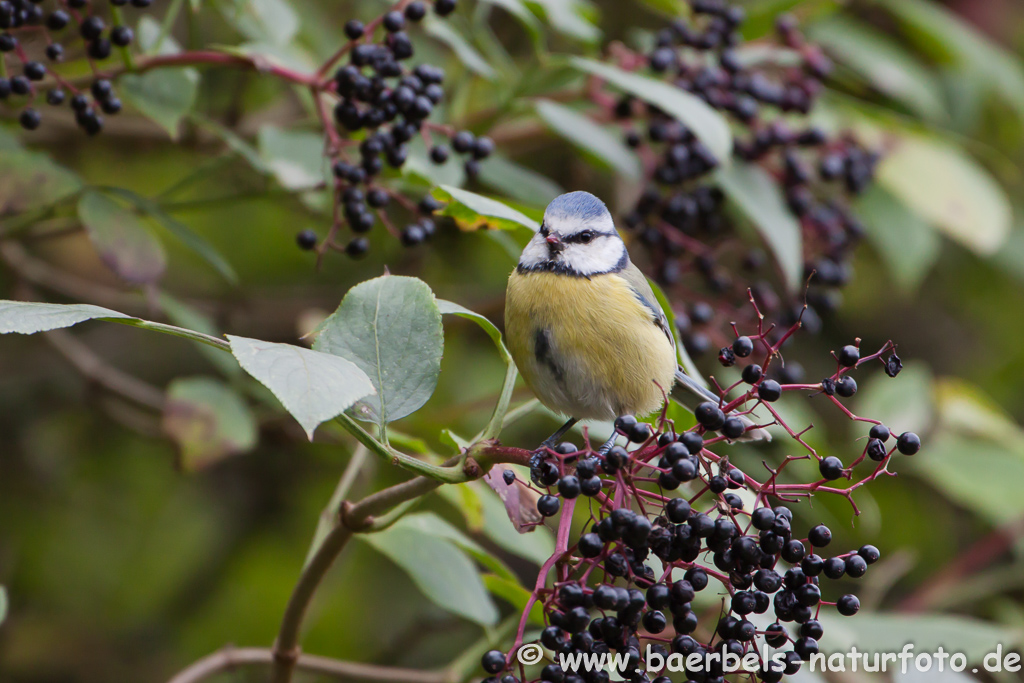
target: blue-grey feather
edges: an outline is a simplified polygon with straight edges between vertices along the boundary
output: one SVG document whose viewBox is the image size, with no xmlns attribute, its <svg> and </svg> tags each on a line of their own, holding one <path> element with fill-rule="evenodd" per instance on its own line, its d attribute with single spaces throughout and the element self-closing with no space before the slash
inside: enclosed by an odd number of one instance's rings
<svg viewBox="0 0 1024 683">
<path fill-rule="evenodd" d="M 583 222 L 611 215 L 606 206 L 599 198 L 585 191 L 575 191 L 558 196 L 552 200 L 545 212 L 545 217 L 556 218 L 570 217 Z"/>
</svg>

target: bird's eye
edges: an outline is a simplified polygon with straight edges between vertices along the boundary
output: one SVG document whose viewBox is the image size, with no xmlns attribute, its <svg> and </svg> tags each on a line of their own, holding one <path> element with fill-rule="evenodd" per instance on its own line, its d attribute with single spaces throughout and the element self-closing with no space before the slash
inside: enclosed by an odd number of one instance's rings
<svg viewBox="0 0 1024 683">
<path fill-rule="evenodd" d="M 591 242 L 595 238 L 595 233 L 590 230 L 586 230 L 579 233 L 577 237 L 579 241 L 584 244 Z"/>
</svg>

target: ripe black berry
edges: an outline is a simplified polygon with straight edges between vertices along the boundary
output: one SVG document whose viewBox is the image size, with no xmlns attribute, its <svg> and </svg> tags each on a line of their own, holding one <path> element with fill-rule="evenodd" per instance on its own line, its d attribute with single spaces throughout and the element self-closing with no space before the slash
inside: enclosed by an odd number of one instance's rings
<svg viewBox="0 0 1024 683">
<path fill-rule="evenodd" d="M 537 502 L 537 509 L 540 514 L 545 517 L 549 517 L 552 516 L 558 512 L 560 505 L 559 499 L 554 496 L 547 494 L 540 497 Z"/>
<path fill-rule="evenodd" d="M 695 455 L 701 453 L 703 448 L 703 437 L 699 434 L 695 432 L 684 432 L 679 438 L 680 443 L 684 445 L 689 453 Z"/>
<path fill-rule="evenodd" d="M 866 564 L 870 565 L 878 561 L 880 557 L 880 552 L 877 547 L 870 545 L 863 545 L 858 551 L 858 555 L 865 560 Z"/>
<path fill-rule="evenodd" d="M 389 32 L 394 33 L 402 30 L 405 25 L 405 17 L 401 12 L 395 11 L 390 11 L 385 14 L 382 22 L 385 29 Z"/>
<path fill-rule="evenodd" d="M 920 438 L 914 433 L 910 432 L 904 432 L 897 438 L 897 447 L 900 453 L 907 455 L 914 455 L 920 450 L 921 444 Z"/>
<path fill-rule="evenodd" d="M 665 511 L 666 515 L 670 521 L 676 524 L 681 524 L 687 521 L 691 513 L 691 507 L 688 501 L 684 498 L 673 498 L 665 505 Z"/>
<path fill-rule="evenodd" d="M 851 345 L 845 345 L 839 352 L 837 357 L 840 364 L 846 367 L 854 367 L 860 359 L 860 353 L 858 347 Z"/>
<path fill-rule="evenodd" d="M 637 422 L 630 430 L 628 437 L 631 442 L 638 443 L 642 443 L 648 440 L 651 435 L 651 429 L 649 424 L 644 422 Z"/>
<path fill-rule="evenodd" d="M 887 455 L 887 450 L 881 439 L 873 438 L 868 441 L 866 452 L 869 458 L 874 461 L 879 462 L 885 459 Z"/>
<path fill-rule="evenodd" d="M 46 97 L 48 104 L 55 106 L 61 105 L 65 100 L 65 92 L 60 89 L 53 89 L 48 91 Z"/>
<path fill-rule="evenodd" d="M 509 469 L 505 469 L 502 474 L 503 480 L 506 485 L 511 486 L 516 479 L 515 471 Z"/>
<path fill-rule="evenodd" d="M 774 512 L 771 508 L 763 507 L 755 509 L 751 515 L 751 521 L 754 528 L 764 531 L 771 529 L 774 524 L 776 516 Z"/>
<path fill-rule="evenodd" d="M 345 253 L 352 258 L 360 258 L 368 252 L 370 246 L 367 237 L 359 236 L 351 240 L 345 247 Z"/>
<path fill-rule="evenodd" d="M 21 126 L 27 130 L 34 130 L 38 128 L 41 122 L 41 114 L 36 110 L 32 108 L 26 108 L 21 113 L 19 117 L 19 122 Z"/>
<path fill-rule="evenodd" d="M 842 476 L 844 467 L 842 462 L 838 457 L 832 456 L 828 456 L 820 461 L 819 466 L 819 470 L 823 478 L 827 480 L 835 480 Z"/>
<path fill-rule="evenodd" d="M 841 616 L 851 616 L 857 613 L 860 608 L 860 603 L 858 598 L 852 594 L 846 594 L 839 598 L 836 604 L 837 610 Z"/>
<path fill-rule="evenodd" d="M 738 358 L 747 358 L 753 351 L 753 343 L 748 336 L 742 336 L 733 341 L 732 347 L 733 351 Z"/>
<path fill-rule="evenodd" d="M 435 0 L 434 7 L 434 12 L 440 16 L 446 16 L 452 13 L 456 8 L 457 0 Z"/>
<path fill-rule="evenodd" d="M 9 80 L 11 92 L 16 95 L 27 95 L 31 93 L 32 89 L 30 81 L 25 76 L 14 76 Z"/>
<path fill-rule="evenodd" d="M 405 9 L 405 17 L 411 21 L 417 22 L 424 18 L 426 11 L 424 3 L 419 0 L 410 3 Z"/>
<path fill-rule="evenodd" d="M 635 417 L 631 415 L 623 415 L 615 419 L 614 426 L 616 432 L 624 436 L 628 437 L 632 430 L 636 426 L 637 422 Z"/>
<path fill-rule="evenodd" d="M 312 229 L 307 229 L 299 232 L 296 236 L 296 241 L 299 247 L 304 250 L 311 250 L 315 248 L 318 242 L 318 236 Z"/>
<path fill-rule="evenodd" d="M 863 576 L 867 570 L 867 563 L 864 558 L 859 555 L 851 555 L 845 559 L 845 573 L 852 578 L 858 578 Z"/>
<path fill-rule="evenodd" d="M 355 40 L 361 38 L 365 31 L 364 25 L 361 21 L 354 19 L 347 21 L 344 27 L 344 34 L 351 40 Z"/>
<path fill-rule="evenodd" d="M 95 15 L 91 15 L 83 20 L 80 26 L 80 32 L 83 38 L 89 41 L 95 40 L 100 37 L 105 28 L 105 24 L 101 18 Z"/>
<path fill-rule="evenodd" d="M 729 439 L 737 439 L 742 436 L 746 429 L 743 420 L 737 417 L 731 417 L 726 419 L 721 429 L 721 433 Z"/>
<path fill-rule="evenodd" d="M 0 36 L 0 52 L 9 52 L 15 49 L 17 45 L 17 39 L 12 35 L 8 33 L 2 33 Z"/>
<path fill-rule="evenodd" d="M 812 546 L 820 548 L 825 547 L 831 542 L 832 538 L 831 530 L 826 525 L 819 525 L 812 528 L 808 535 L 808 540 Z"/>
<path fill-rule="evenodd" d="M 506 661 L 504 653 L 498 650 L 492 650 L 487 652 L 482 656 L 481 663 L 482 667 L 487 673 L 496 674 L 504 670 Z"/>
<path fill-rule="evenodd" d="M 835 383 L 835 393 L 842 397 L 848 398 L 853 396 L 856 392 L 858 388 L 856 382 L 852 377 L 844 376 Z"/>
<path fill-rule="evenodd" d="M 578 549 L 581 555 L 586 558 L 593 558 L 599 556 L 603 550 L 604 544 L 598 534 L 594 533 L 583 534 L 578 543 Z"/>
<path fill-rule="evenodd" d="M 26 77 L 34 81 L 40 81 L 46 76 L 46 68 L 42 63 L 35 61 L 29 61 L 24 64 L 23 71 Z"/>
<path fill-rule="evenodd" d="M 565 499 L 572 499 L 577 497 L 580 493 L 580 483 L 578 478 L 574 475 L 566 475 L 559 480 L 558 485 L 558 491 Z"/>
<path fill-rule="evenodd" d="M 52 12 L 47 18 L 46 24 L 48 29 L 52 31 L 58 31 L 66 27 L 70 20 L 70 18 L 67 12 L 58 9 Z"/>
<path fill-rule="evenodd" d="M 757 383 L 761 378 L 763 374 L 761 366 L 757 364 L 752 364 L 743 368 L 741 375 L 742 380 L 746 383 L 752 385 Z"/>
<path fill-rule="evenodd" d="M 100 106 L 103 112 L 107 114 L 112 115 L 119 113 L 122 108 L 122 103 L 117 97 L 111 97 L 100 102 Z"/>
<path fill-rule="evenodd" d="M 885 368 L 885 372 L 889 377 L 894 378 L 898 375 L 902 368 L 902 363 L 900 359 L 896 354 L 892 354 L 886 361 Z"/>
<path fill-rule="evenodd" d="M 113 88 L 111 82 L 106 79 L 98 79 L 91 85 L 91 91 L 94 97 L 98 100 L 105 100 L 113 94 Z"/>
<path fill-rule="evenodd" d="M 430 151 L 430 157 L 433 162 L 437 164 L 443 164 L 449 159 L 449 151 L 447 147 L 443 145 L 434 145 Z"/>
<path fill-rule="evenodd" d="M 131 28 L 124 26 L 115 26 L 112 30 L 110 36 L 111 41 L 115 46 L 124 47 L 130 45 L 134 39 L 134 34 Z"/>
<path fill-rule="evenodd" d="M 456 133 L 456 134 L 451 141 L 453 149 L 458 153 L 463 154 L 470 152 L 473 149 L 475 138 L 470 131 L 463 130 Z"/>
<path fill-rule="evenodd" d="M 58 43 L 52 43 L 46 47 L 45 52 L 48 59 L 55 62 L 63 60 L 64 53 L 64 49 L 62 45 Z"/>
<path fill-rule="evenodd" d="M 490 156 L 493 152 L 495 148 L 494 142 L 489 137 L 479 137 L 474 142 L 472 151 L 474 159 L 484 159 Z"/>
<path fill-rule="evenodd" d="M 89 44 L 88 51 L 88 55 L 95 60 L 106 60 L 110 55 L 112 50 L 111 43 L 108 39 L 100 37 L 94 40 Z"/>
<path fill-rule="evenodd" d="M 872 426 L 869 432 L 869 437 L 880 440 L 882 443 L 888 440 L 890 436 L 890 431 L 885 425 L 877 424 Z"/>
<path fill-rule="evenodd" d="M 426 236 L 422 227 L 417 224 L 413 224 L 406 227 L 401 234 L 401 241 L 404 246 L 411 247 L 421 244 L 425 240 Z"/>
<path fill-rule="evenodd" d="M 712 402 L 708 401 L 697 406 L 695 413 L 697 420 L 705 429 L 712 430 L 718 430 L 724 425 L 726 418 L 724 413 L 718 405 Z"/>
<path fill-rule="evenodd" d="M 781 387 L 777 381 L 768 379 L 763 381 L 758 387 L 758 397 L 762 400 L 768 402 L 773 402 L 779 399 L 782 393 Z"/>
</svg>

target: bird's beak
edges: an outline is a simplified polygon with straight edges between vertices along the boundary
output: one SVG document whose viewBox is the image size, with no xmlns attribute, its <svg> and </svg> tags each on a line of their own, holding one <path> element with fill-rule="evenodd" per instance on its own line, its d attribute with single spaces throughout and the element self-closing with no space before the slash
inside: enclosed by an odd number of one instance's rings
<svg viewBox="0 0 1024 683">
<path fill-rule="evenodd" d="M 550 234 L 544 238 L 547 243 L 549 251 L 552 255 L 560 253 L 564 248 L 564 244 L 557 235 Z"/>
</svg>

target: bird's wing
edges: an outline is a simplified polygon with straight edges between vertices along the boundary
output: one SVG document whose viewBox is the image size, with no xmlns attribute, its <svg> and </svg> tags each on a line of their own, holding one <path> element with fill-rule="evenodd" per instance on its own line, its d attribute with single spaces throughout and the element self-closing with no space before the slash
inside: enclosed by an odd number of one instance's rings
<svg viewBox="0 0 1024 683">
<path fill-rule="evenodd" d="M 630 261 L 625 268 L 618 273 L 630 286 L 638 300 L 651 311 L 652 321 L 664 332 L 673 348 L 675 349 L 675 340 L 669 325 L 667 317 L 658 302 L 646 276 Z"/>
<path fill-rule="evenodd" d="M 658 302 L 647 279 L 637 267 L 631 262 L 618 274 L 626 280 L 639 301 L 651 311 L 652 321 L 663 330 L 674 350 L 676 343 L 666 316 Z M 692 411 L 701 403 L 708 401 L 718 404 L 721 397 L 701 385 L 685 373 L 681 368 L 677 368 L 675 375 L 676 383 L 671 393 L 675 400 Z M 749 430 L 738 440 L 747 441 L 771 440 L 771 435 L 764 429 L 754 428 Z M 754 422 L 746 416 L 740 416 L 747 427 L 754 427 Z"/>
</svg>

